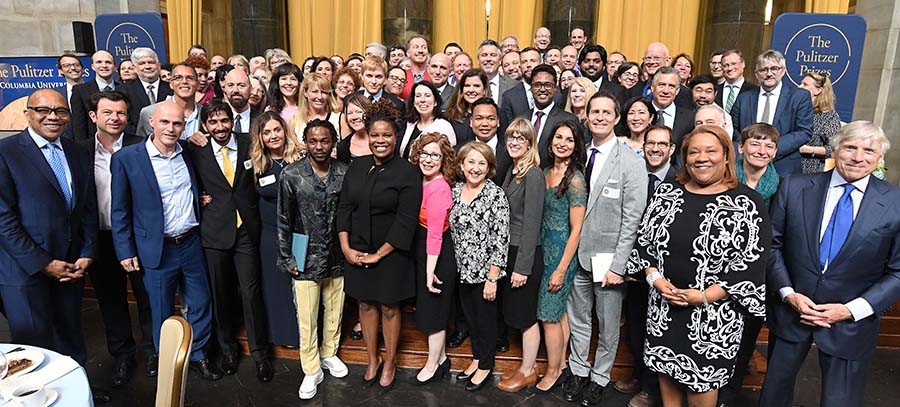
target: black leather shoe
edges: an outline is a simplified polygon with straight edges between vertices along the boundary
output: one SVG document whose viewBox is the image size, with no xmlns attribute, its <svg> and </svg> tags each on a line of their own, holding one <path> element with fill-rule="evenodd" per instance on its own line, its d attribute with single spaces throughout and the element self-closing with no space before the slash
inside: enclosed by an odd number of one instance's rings
<svg viewBox="0 0 900 407">
<path fill-rule="evenodd" d="M 496 351 L 500 353 L 504 353 L 509 351 L 510 344 L 508 339 L 504 337 L 502 337 L 497 339 L 496 347 Z"/>
<path fill-rule="evenodd" d="M 571 374 L 563 385 L 564 395 L 564 399 L 569 402 L 581 401 L 581 396 L 589 380 L 589 377 L 581 377 L 574 374 Z"/>
<path fill-rule="evenodd" d="M 222 373 L 207 357 L 199 361 L 191 361 L 189 365 L 190 370 L 194 371 L 200 375 L 204 380 L 214 381 L 218 380 L 222 378 Z"/>
<path fill-rule="evenodd" d="M 238 369 L 239 361 L 239 355 L 236 353 L 225 353 L 222 358 L 221 366 L 224 374 L 227 375 L 232 375 L 236 373 Z"/>
<path fill-rule="evenodd" d="M 271 381 L 273 377 L 273 368 L 271 363 L 268 359 L 264 359 L 256 362 L 256 377 L 260 382 L 267 383 Z"/>
<path fill-rule="evenodd" d="M 358 330 L 351 330 L 349 335 L 350 339 L 354 340 L 355 341 L 359 341 L 363 339 L 363 334 L 361 330 L 357 331 Z"/>
<path fill-rule="evenodd" d="M 145 370 L 146 376 L 151 377 L 156 377 L 158 373 L 158 354 L 154 353 L 146 354 L 146 360 L 145 358 L 146 363 Z"/>
<path fill-rule="evenodd" d="M 456 331 L 448 336 L 447 344 L 447 348 L 456 348 L 462 345 L 469 336 L 468 331 Z"/>
<path fill-rule="evenodd" d="M 591 381 L 589 385 L 584 393 L 583 398 L 581 402 L 581 407 L 599 407 L 600 405 L 605 387 Z"/>
<path fill-rule="evenodd" d="M 488 383 L 492 378 L 492 369 L 487 375 L 481 382 L 477 384 L 471 381 L 471 378 L 466 384 L 465 389 L 468 391 L 473 392 L 481 390 L 487 382 Z M 474 371 L 472 375 L 474 377 Z"/>
<path fill-rule="evenodd" d="M 134 360 L 123 360 L 115 363 L 112 370 L 112 387 L 115 388 L 120 387 L 128 383 L 131 379 L 135 364 Z"/>
<path fill-rule="evenodd" d="M 110 392 L 104 389 L 102 389 L 91 386 L 90 388 L 92 395 L 92 399 L 94 404 L 105 404 L 110 402 L 112 398 Z"/>
</svg>

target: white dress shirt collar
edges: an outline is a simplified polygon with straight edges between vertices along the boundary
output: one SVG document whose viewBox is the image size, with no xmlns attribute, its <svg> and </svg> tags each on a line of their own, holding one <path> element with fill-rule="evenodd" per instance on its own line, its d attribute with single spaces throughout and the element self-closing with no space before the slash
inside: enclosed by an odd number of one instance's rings
<svg viewBox="0 0 900 407">
<path fill-rule="evenodd" d="M 37 145 L 38 148 L 41 149 L 48 144 L 53 144 L 57 146 L 62 150 L 62 145 L 59 138 L 52 142 L 46 139 L 37 133 L 30 127 L 27 128 L 30 136 Z"/>
<path fill-rule="evenodd" d="M 98 76 L 95 78 L 99 91 L 103 92 L 106 86 L 111 86 L 114 91 L 115 89 L 115 83 L 113 82 L 107 82 Z"/>
<path fill-rule="evenodd" d="M 161 157 L 170 159 L 182 153 L 182 148 L 180 143 L 176 143 L 175 147 L 174 152 L 171 156 L 166 156 L 161 153 L 157 148 L 153 142 L 153 138 L 154 136 L 150 136 L 145 143 L 148 153 L 150 157 Z"/>
</svg>

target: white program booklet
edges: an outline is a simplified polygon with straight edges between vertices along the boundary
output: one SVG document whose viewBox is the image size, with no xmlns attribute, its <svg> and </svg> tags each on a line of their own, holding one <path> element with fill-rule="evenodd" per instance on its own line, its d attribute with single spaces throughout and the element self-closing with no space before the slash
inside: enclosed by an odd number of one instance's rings
<svg viewBox="0 0 900 407">
<path fill-rule="evenodd" d="M 602 282 L 612 263 L 614 255 L 614 253 L 597 253 L 591 257 L 591 262 L 593 282 L 597 283 Z"/>
</svg>

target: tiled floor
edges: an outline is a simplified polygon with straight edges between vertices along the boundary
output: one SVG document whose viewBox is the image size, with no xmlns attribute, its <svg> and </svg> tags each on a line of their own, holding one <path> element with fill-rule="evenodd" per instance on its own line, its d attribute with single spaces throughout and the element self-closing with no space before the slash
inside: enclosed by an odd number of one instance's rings
<svg viewBox="0 0 900 407">
<path fill-rule="evenodd" d="M 540 395 L 525 391 L 515 394 L 503 393 L 489 386 L 477 393 L 469 393 L 459 384 L 447 380 L 424 387 L 411 384 L 415 373 L 411 370 L 401 371 L 393 390 L 385 394 L 376 386 L 367 390 L 361 387 L 362 366 L 351 366 L 350 375 L 343 379 L 326 378 L 319 388 L 319 393 L 313 401 L 301 402 L 296 395 L 302 376 L 298 360 L 277 360 L 274 364 L 277 373 L 272 383 L 262 384 L 255 379 L 253 361 L 247 358 L 242 361 L 240 372 L 216 382 L 206 382 L 192 375 L 187 386 L 186 405 L 223 407 L 240 406 L 402 406 L 451 406 L 455 407 L 476 406 L 504 407 L 509 406 L 575 406 L 562 400 L 560 389 L 554 395 Z M 878 350 L 872 367 L 866 397 L 866 406 L 893 407 L 900 405 L 900 350 Z M 87 370 L 94 384 L 108 388 L 110 359 L 105 348 L 105 341 L 98 307 L 96 301 L 86 300 L 83 306 L 83 318 L 88 345 L 89 358 Z M 153 406 L 156 381 L 143 376 L 141 363 L 133 380 L 127 387 L 113 391 L 114 401 L 107 406 L 122 407 Z M 798 404 L 808 407 L 819 405 L 818 392 L 820 383 L 815 353 L 810 353 L 797 384 L 796 396 Z M 605 394 L 603 407 L 618 407 L 627 405 L 629 396 L 618 393 L 610 387 Z M 744 390 L 740 406 L 755 406 L 758 395 L 756 391 Z M 9 336 L 5 320 L 0 317 L 0 341 L 8 341 Z"/>
</svg>

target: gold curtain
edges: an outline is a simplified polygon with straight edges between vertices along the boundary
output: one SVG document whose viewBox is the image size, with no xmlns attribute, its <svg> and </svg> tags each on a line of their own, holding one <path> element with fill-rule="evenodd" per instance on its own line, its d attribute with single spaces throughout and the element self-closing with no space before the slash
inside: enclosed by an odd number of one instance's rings
<svg viewBox="0 0 900 407">
<path fill-rule="evenodd" d="M 830 13 L 847 14 L 849 11 L 849 0 L 806 0 L 805 5 L 805 13 Z"/>
<path fill-rule="evenodd" d="M 505 36 L 512 34 L 518 37 L 520 48 L 524 48 L 533 45 L 534 32 L 541 26 L 543 18 L 543 0 L 492 0 L 491 5 L 491 15 L 488 30 L 488 37 L 500 42 Z"/>
<path fill-rule="evenodd" d="M 299 64 L 308 56 L 328 56 L 338 54 L 344 57 L 355 52 L 364 53 L 364 47 L 366 43 L 381 41 L 381 1 L 353 0 L 332 0 L 330 1 L 289 1 L 287 7 L 289 51 L 295 62 Z"/>
<path fill-rule="evenodd" d="M 477 47 L 487 36 L 485 0 L 433 0 L 433 43 L 431 48 L 436 52 L 449 42 L 457 42 L 473 59 L 473 65 L 477 65 L 476 57 Z"/>
<path fill-rule="evenodd" d="M 202 22 L 202 0 L 175 0 L 166 2 L 166 9 L 169 28 L 168 47 L 169 61 L 182 61 L 186 56 L 188 51 L 192 45 L 201 43 Z"/>
<path fill-rule="evenodd" d="M 595 24 L 595 42 L 604 46 L 610 52 L 617 50 L 623 52 L 630 61 L 640 61 L 648 44 L 657 41 L 665 43 L 668 47 L 672 56 L 681 52 L 694 53 L 697 40 L 697 29 L 699 21 L 701 0 L 654 0 L 640 1 L 618 0 L 600 0 L 596 9 Z M 696 56 L 692 55 L 696 61 Z"/>
</svg>

